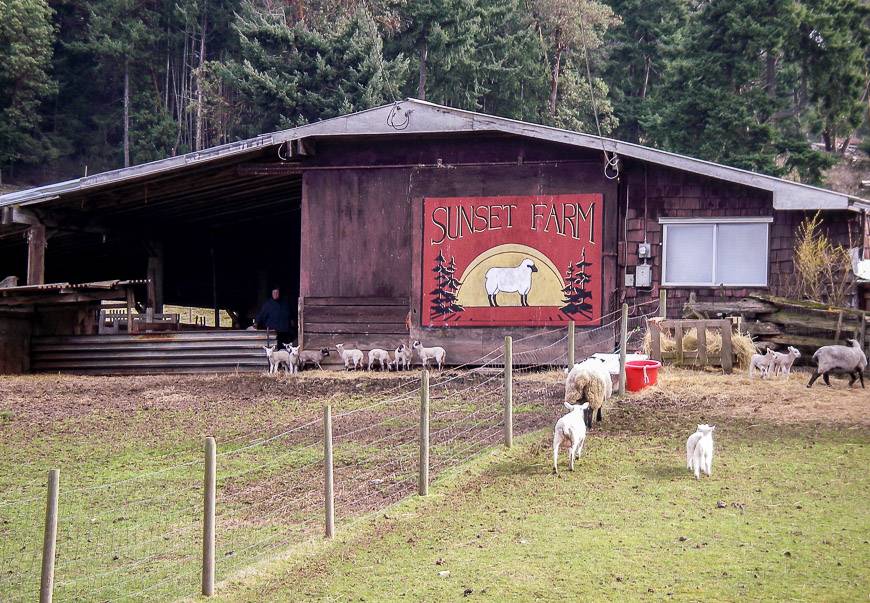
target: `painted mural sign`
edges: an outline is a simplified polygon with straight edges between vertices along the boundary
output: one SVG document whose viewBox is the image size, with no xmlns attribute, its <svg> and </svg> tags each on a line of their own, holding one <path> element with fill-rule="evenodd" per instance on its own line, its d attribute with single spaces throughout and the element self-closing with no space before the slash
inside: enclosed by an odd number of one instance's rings
<svg viewBox="0 0 870 603">
<path fill-rule="evenodd" d="M 598 194 L 430 198 L 424 200 L 422 316 L 424 326 L 545 326 L 574 320 L 578 325 L 595 325 L 600 321 L 602 296 L 602 196 Z"/>
</svg>

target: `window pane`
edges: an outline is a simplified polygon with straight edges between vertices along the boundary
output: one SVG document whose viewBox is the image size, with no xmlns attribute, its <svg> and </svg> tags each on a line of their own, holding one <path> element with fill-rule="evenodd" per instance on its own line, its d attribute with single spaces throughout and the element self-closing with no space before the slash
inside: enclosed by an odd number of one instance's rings
<svg viewBox="0 0 870 603">
<path fill-rule="evenodd" d="M 666 273 L 665 277 L 666 283 L 712 283 L 713 273 L 713 236 L 714 224 L 687 224 L 685 225 L 667 225 L 666 246 Z"/>
<path fill-rule="evenodd" d="M 767 285 L 767 251 L 768 247 L 767 224 L 753 223 L 751 224 L 720 224 L 717 236 L 717 263 L 716 278 L 717 284 L 754 285 Z"/>
</svg>

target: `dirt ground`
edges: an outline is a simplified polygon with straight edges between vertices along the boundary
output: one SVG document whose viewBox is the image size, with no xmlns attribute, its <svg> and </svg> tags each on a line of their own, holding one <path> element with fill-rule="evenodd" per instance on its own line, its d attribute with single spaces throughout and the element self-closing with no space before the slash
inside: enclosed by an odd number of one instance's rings
<svg viewBox="0 0 870 603">
<path fill-rule="evenodd" d="M 420 382 L 417 373 L 375 373 L 307 372 L 298 377 L 270 377 L 263 374 L 109 377 L 58 375 L 3 376 L 0 380 L 0 433 L 13 430 L 17 436 L 42 437 L 49 435 L 78 434 L 141 428 L 143 422 L 156 432 L 162 428 L 197 436 L 204 431 L 219 432 L 238 425 L 241 415 L 256 415 L 258 409 L 280 405 L 276 419 L 305 419 L 320 409 L 310 401 L 329 401 L 339 410 L 399 391 L 410 391 Z M 750 379 L 745 375 L 667 368 L 660 370 L 659 384 L 613 404 L 661 408 L 704 410 L 767 421 L 834 423 L 870 427 L 870 389 L 848 388 L 846 379 L 832 379 L 832 387 L 825 386 L 820 379 L 810 390 L 805 387 L 809 375 L 795 372 L 790 379 Z M 527 373 L 516 377 L 518 392 L 547 389 L 545 398 L 551 399 L 565 376 L 559 370 L 542 373 Z M 175 420 L 188 415 L 197 419 L 188 425 L 178 424 Z M 449 371 L 442 376 L 433 376 L 433 381 L 457 375 Z M 462 377 L 451 385 L 461 387 L 465 381 Z"/>
</svg>

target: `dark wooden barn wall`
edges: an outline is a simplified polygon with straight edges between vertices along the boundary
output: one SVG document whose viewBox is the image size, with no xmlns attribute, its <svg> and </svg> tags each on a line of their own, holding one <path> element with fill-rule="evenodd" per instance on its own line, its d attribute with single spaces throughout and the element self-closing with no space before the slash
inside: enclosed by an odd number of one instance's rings
<svg viewBox="0 0 870 603">
<path fill-rule="evenodd" d="M 740 287 L 668 287 L 668 314 L 673 317 L 681 316 L 683 306 L 693 292 L 700 302 L 744 297 L 753 290 L 782 295 L 788 294 L 788 284 L 794 272 L 793 252 L 796 230 L 803 219 L 812 216 L 814 212 L 773 210 L 771 193 L 694 174 L 651 165 L 646 166 L 634 164 L 626 170 L 620 193 L 620 222 L 626 218 L 626 242 L 619 243 L 618 254 L 620 283 L 626 300 L 631 303 L 657 299 L 661 280 L 662 244 L 663 230 L 657 219 L 664 217 L 748 217 L 771 216 L 775 219 L 770 226 L 768 287 L 755 289 Z M 853 212 L 823 212 L 826 233 L 837 243 L 855 246 L 860 240 L 860 216 Z M 645 234 L 647 241 L 653 244 L 652 273 L 653 288 L 649 289 L 624 288 L 621 276 L 626 265 L 632 274 L 637 263 L 637 244 L 643 241 Z M 626 214 L 626 194 L 629 202 Z M 644 200 L 646 192 L 646 219 Z"/>
<path fill-rule="evenodd" d="M 479 196 L 578 193 L 603 193 L 605 206 L 604 227 L 605 281 L 603 291 L 616 290 L 616 231 L 615 227 L 617 184 L 604 178 L 599 153 L 507 138 L 483 139 L 384 142 L 377 144 L 318 144 L 319 166 L 348 166 L 342 169 L 306 170 L 303 180 L 301 287 L 302 298 L 344 298 L 360 300 L 367 297 L 407 299 L 409 338 L 422 340 L 426 345 L 443 344 L 452 351 L 451 363 L 469 361 L 500 345 L 505 334 L 526 335 L 546 329 L 502 328 L 424 329 L 420 327 L 421 248 L 422 240 L 422 200 L 430 196 Z M 334 310 L 318 306 L 317 322 L 321 324 L 331 317 L 345 332 L 332 338 L 317 330 L 318 337 L 302 337 L 305 347 L 328 345 L 336 341 L 350 341 L 364 348 L 402 341 L 396 335 L 389 341 L 373 332 L 367 336 L 362 326 L 356 333 L 347 333 L 349 307 L 337 303 Z M 560 333 L 534 339 L 529 346 L 540 347 L 564 335 Z M 357 310 L 352 317 L 362 325 L 378 319 L 361 315 Z M 615 294 L 604 300 L 605 313 L 614 307 Z M 430 167 L 439 161 L 450 167 Z M 372 165 L 391 166 L 372 170 Z"/>
</svg>

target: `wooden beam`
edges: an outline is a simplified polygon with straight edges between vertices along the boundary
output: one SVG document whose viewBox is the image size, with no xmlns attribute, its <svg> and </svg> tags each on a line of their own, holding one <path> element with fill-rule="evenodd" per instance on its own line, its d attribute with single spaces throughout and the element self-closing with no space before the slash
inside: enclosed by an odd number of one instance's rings
<svg viewBox="0 0 870 603">
<path fill-rule="evenodd" d="M 148 294 L 147 306 L 153 308 L 154 312 L 159 314 L 163 312 L 164 294 L 164 255 L 162 241 L 155 241 L 150 245 L 151 249 L 147 262 Z"/>
<path fill-rule="evenodd" d="M 32 224 L 29 229 L 27 234 L 28 248 L 27 281 L 27 285 L 41 284 L 45 284 L 45 263 L 46 231 L 45 226 L 41 224 Z"/>
</svg>

